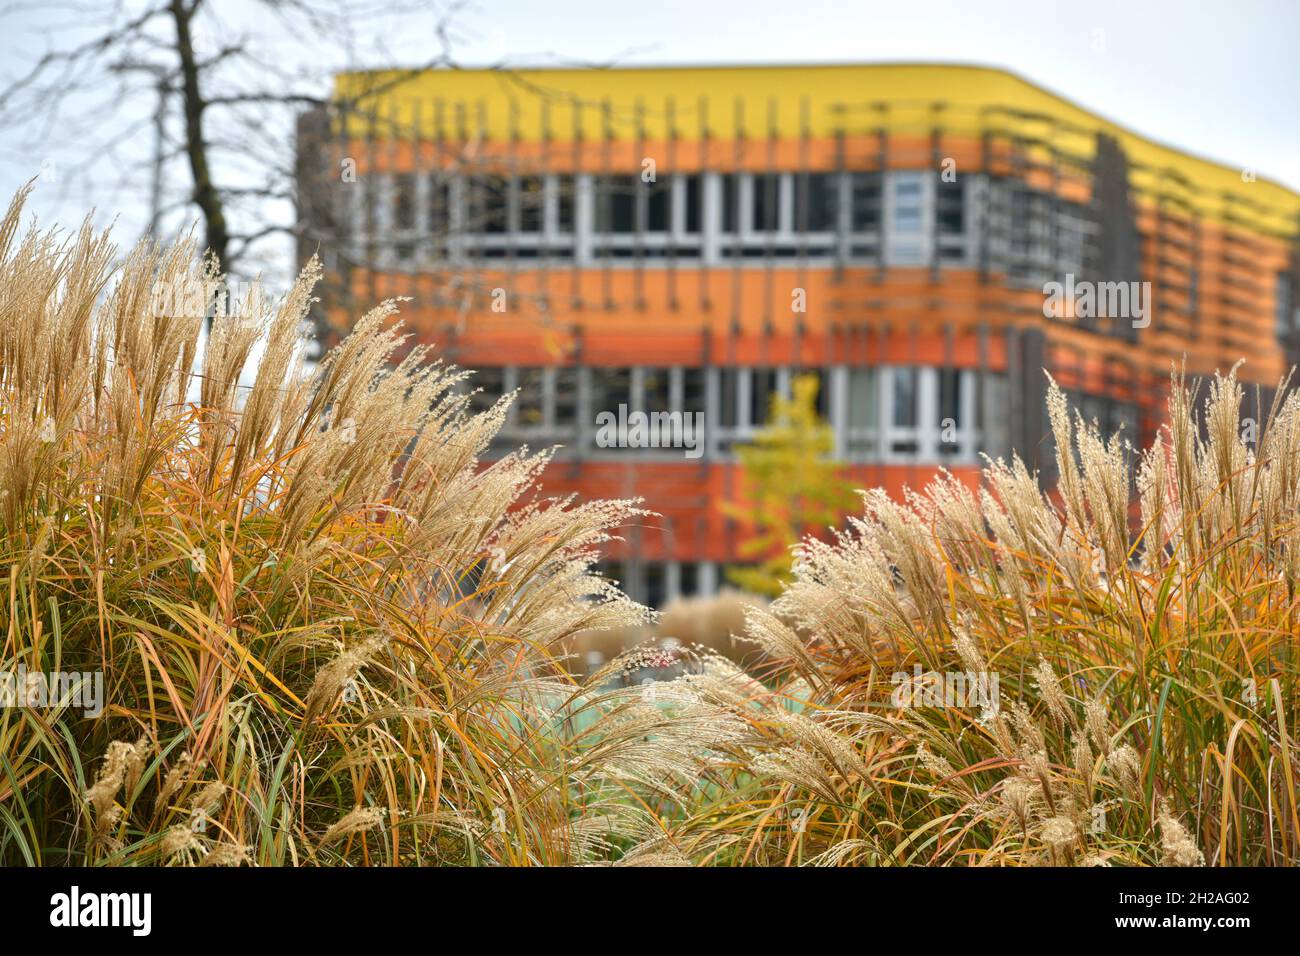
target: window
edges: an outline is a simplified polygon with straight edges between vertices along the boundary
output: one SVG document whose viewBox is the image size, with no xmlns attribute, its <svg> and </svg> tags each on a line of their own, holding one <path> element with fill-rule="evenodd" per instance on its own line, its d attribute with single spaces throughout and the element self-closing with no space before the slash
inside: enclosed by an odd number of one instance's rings
<svg viewBox="0 0 1300 956">
<path fill-rule="evenodd" d="M 758 368 L 750 371 L 750 415 L 749 424 L 755 428 L 767 423 L 770 415 L 773 395 L 777 390 L 777 373 L 775 369 Z"/>
<path fill-rule="evenodd" d="M 469 181 L 469 202 L 468 231 L 492 234 L 506 233 L 508 224 L 508 183 L 504 177 L 492 175 L 473 176 Z"/>
<path fill-rule="evenodd" d="M 965 227 L 965 179 L 960 179 L 950 182 L 941 180 L 937 185 L 936 209 L 938 230 L 941 236 L 953 236 L 963 234 Z"/>
<path fill-rule="evenodd" d="M 646 193 L 646 231 L 662 233 L 668 230 L 672 196 L 672 177 L 648 183 L 644 183 L 640 186 Z"/>
<path fill-rule="evenodd" d="M 609 176 L 596 178 L 596 189 L 595 232 L 600 233 L 630 234 L 636 230 L 636 191 L 640 182 L 638 176 Z"/>
<path fill-rule="evenodd" d="M 919 171 L 892 172 L 890 181 L 891 199 L 889 230 L 886 246 L 886 253 L 891 264 L 898 265 L 919 265 L 926 260 L 925 237 L 925 206 L 928 183 Z"/>
<path fill-rule="evenodd" d="M 938 452 L 941 457 L 954 457 L 967 452 L 966 443 L 963 439 L 970 424 L 967 413 L 968 399 L 964 392 L 968 385 L 970 373 L 963 370 L 942 368 L 937 370 L 938 386 L 938 399 L 936 407 L 936 427 L 938 431 Z"/>
<path fill-rule="evenodd" d="M 969 416 L 974 432 L 971 443 L 972 454 L 977 456 L 979 452 L 984 452 L 993 457 L 1009 457 L 1012 451 L 1011 426 L 1009 410 L 1011 406 L 1011 390 L 1008 376 L 1004 373 L 971 373 L 974 380 L 972 390 L 973 408 Z"/>
<path fill-rule="evenodd" d="M 630 405 L 631 378 L 629 368 L 592 368 L 591 373 L 591 398 L 593 415 L 603 411 L 617 412 L 619 404 Z"/>
<path fill-rule="evenodd" d="M 847 372 L 847 384 L 846 407 L 847 431 L 845 437 L 845 445 L 847 453 L 857 456 L 874 456 L 876 449 L 879 410 L 877 396 L 878 382 L 875 368 L 849 368 Z"/>
<path fill-rule="evenodd" d="M 563 439 L 571 438 L 576 430 L 578 409 L 578 371 L 572 366 L 528 366 L 505 368 L 501 377 L 501 385 L 505 390 L 516 392 L 505 426 L 493 445 L 503 450 L 514 448 L 522 441 Z"/>
<path fill-rule="evenodd" d="M 739 384 L 740 370 L 732 366 L 728 366 L 719 369 L 719 390 L 720 394 L 719 427 L 727 429 L 733 429 L 739 426 Z"/>
<path fill-rule="evenodd" d="M 1050 208 L 1046 197 L 1020 184 L 1012 184 L 1006 227 L 1010 238 L 1008 272 L 1013 277 L 1034 281 L 1054 273 L 1047 239 L 1049 231 Z"/>
<path fill-rule="evenodd" d="M 537 429 L 545 426 L 545 369 L 538 367 L 525 367 L 516 370 L 517 377 L 515 385 L 518 391 L 511 411 L 516 427 Z"/>
<path fill-rule="evenodd" d="M 791 383 L 795 376 L 810 375 L 818 380 L 817 410 L 824 418 L 830 405 L 830 391 L 826 386 L 824 370 L 781 367 L 722 367 L 717 369 L 718 403 L 709 420 L 720 440 L 717 449 L 726 453 L 734 441 L 749 441 L 753 431 L 770 423 L 773 400 L 778 394 L 788 398 L 791 393 Z"/>
<path fill-rule="evenodd" d="M 642 385 L 641 410 L 648 412 L 666 412 L 671 410 L 671 391 L 670 370 L 666 368 L 644 368 L 642 372 Z"/>
<path fill-rule="evenodd" d="M 891 412 L 891 424 L 898 428 L 915 428 L 917 421 L 917 369 L 908 367 L 892 369 L 891 379 L 892 385 Z"/>
<path fill-rule="evenodd" d="M 796 187 L 795 228 L 797 232 L 834 232 L 837 227 L 838 192 L 836 175 L 828 173 L 799 174 Z"/>
<path fill-rule="evenodd" d="M 554 402 L 554 424 L 559 428 L 570 428 L 577 424 L 578 416 L 578 368 L 571 366 L 563 366 L 555 369 Z"/>
<path fill-rule="evenodd" d="M 537 233 L 542 231 L 544 216 L 544 199 L 543 180 L 537 176 L 527 176 L 515 179 L 515 193 L 517 213 L 517 231 L 524 233 Z"/>
<path fill-rule="evenodd" d="M 777 231 L 780 227 L 780 193 L 781 177 L 776 174 L 761 174 L 752 177 L 751 203 L 751 230 L 758 232 Z"/>
<path fill-rule="evenodd" d="M 679 566 L 679 594 L 683 596 L 696 596 L 699 592 L 699 583 L 698 564 L 694 562 L 682 562 Z"/>
<path fill-rule="evenodd" d="M 827 386 L 826 373 L 822 368 L 799 368 L 790 370 L 791 382 L 795 378 L 811 378 L 816 381 L 817 389 L 814 400 L 814 409 L 818 416 L 825 420 L 829 413 L 830 398 Z M 792 396 L 793 392 L 792 386 L 788 391 Z"/>
<path fill-rule="evenodd" d="M 961 425 L 960 381 L 963 374 L 960 370 L 952 369 L 940 369 L 938 373 L 939 383 L 938 419 L 936 423 L 942 427 L 946 421 L 951 420 L 957 425 Z"/>
<path fill-rule="evenodd" d="M 762 427 L 769 419 L 772 397 L 781 387 L 786 376 L 785 370 L 772 368 L 723 367 L 717 370 L 718 404 L 714 418 L 710 418 L 709 423 L 712 427 L 710 433 L 716 440 L 711 447 L 724 454 L 729 452 L 736 442 L 750 441 L 754 429 Z"/>
<path fill-rule="evenodd" d="M 575 181 L 573 175 L 555 176 L 556 229 L 562 233 L 572 233 L 574 224 L 574 209 Z"/>
<path fill-rule="evenodd" d="M 901 456 L 911 459 L 919 453 L 920 447 L 918 423 L 921 419 L 918 408 L 920 395 L 918 369 L 911 367 L 896 367 L 886 370 L 886 418 L 887 428 L 885 446 L 886 456 Z"/>
<path fill-rule="evenodd" d="M 599 574 L 617 586 L 622 586 L 625 581 L 625 571 L 623 562 L 617 561 L 605 560 L 597 563 L 594 570 Z"/>
<path fill-rule="evenodd" d="M 1037 285 L 1070 273 L 1081 275 L 1088 273 L 1088 263 L 1095 251 L 1094 236 L 1097 230 L 1092 214 L 1085 206 L 1056 197 L 1012 179 L 1000 179 L 990 182 L 989 209 L 992 221 L 990 242 L 995 264 L 1002 266 L 1013 279 Z"/>
<path fill-rule="evenodd" d="M 661 608 L 665 602 L 667 594 L 665 566 L 663 562 L 651 561 L 643 564 L 644 590 L 644 603 L 651 608 Z"/>
<path fill-rule="evenodd" d="M 724 174 L 719 177 L 719 187 L 721 194 L 721 208 L 722 212 L 720 228 L 723 233 L 736 233 L 738 226 L 739 192 L 741 180 L 739 174 Z"/>
<path fill-rule="evenodd" d="M 919 232 L 921 225 L 921 213 L 923 185 L 919 173 L 909 172 L 894 173 L 893 186 L 894 209 L 893 214 L 893 227 L 896 231 L 907 232 Z"/>
<path fill-rule="evenodd" d="M 1086 271 L 1096 225 L 1091 220 L 1089 214 L 1083 207 L 1073 203 L 1060 203 L 1056 220 L 1056 248 L 1057 258 L 1054 275 L 1062 275 L 1072 273 L 1078 275 Z"/>
<path fill-rule="evenodd" d="M 1066 396 L 1086 422 L 1096 422 L 1103 437 L 1108 438 L 1120 431 L 1132 441 L 1136 443 L 1140 437 L 1137 432 L 1140 420 L 1139 409 L 1135 403 L 1117 400 L 1107 396 L 1068 390 Z"/>
<path fill-rule="evenodd" d="M 874 232 L 880 228 L 881 205 L 881 185 L 882 177 L 880 173 L 853 173 L 850 178 L 851 210 L 850 223 L 852 232 Z"/>
<path fill-rule="evenodd" d="M 451 211 L 450 185 L 443 174 L 435 173 L 430 177 L 429 186 L 429 232 L 436 237 L 445 236 L 451 229 Z"/>
<path fill-rule="evenodd" d="M 394 193 L 393 224 L 396 229 L 405 230 L 415 229 L 416 224 L 416 214 L 417 204 L 415 192 L 416 188 L 416 180 L 413 174 L 405 173 L 394 176 Z"/>
<path fill-rule="evenodd" d="M 491 408 L 505 392 L 504 379 L 504 369 L 497 367 L 484 367 L 476 371 L 469 384 L 471 389 L 481 389 L 471 395 L 470 407 L 473 412 L 482 412 Z"/>
<path fill-rule="evenodd" d="M 833 371 L 840 400 L 834 404 L 833 419 L 843 453 L 851 460 L 961 464 L 977 462 L 979 451 L 989 448 L 1005 452 L 1003 436 L 995 431 L 997 444 L 986 446 L 981 443 L 987 436 L 980 425 L 980 393 L 982 388 L 986 408 L 1006 408 L 1005 374 L 929 366 L 890 366 L 874 368 L 843 368 Z M 992 412 L 994 420 L 1004 422 L 1007 416 Z"/>
<path fill-rule="evenodd" d="M 701 180 L 700 175 L 688 175 L 680 178 L 684 193 L 684 222 L 681 227 L 683 232 L 694 235 L 700 231 L 702 199 Z"/>
<path fill-rule="evenodd" d="M 696 367 L 682 368 L 682 406 L 684 413 L 705 412 L 706 396 L 706 375 L 704 369 Z"/>
<path fill-rule="evenodd" d="M 1294 293 L 1292 277 L 1288 272 L 1277 273 L 1275 300 L 1275 320 L 1277 335 L 1281 337 L 1289 337 L 1297 328 L 1299 316 L 1295 314 L 1298 310 L 1294 307 Z"/>
</svg>

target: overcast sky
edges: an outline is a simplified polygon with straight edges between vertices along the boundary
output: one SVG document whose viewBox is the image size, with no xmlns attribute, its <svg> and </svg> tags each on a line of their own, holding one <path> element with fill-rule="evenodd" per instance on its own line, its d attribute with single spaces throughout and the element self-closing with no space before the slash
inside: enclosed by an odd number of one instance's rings
<svg viewBox="0 0 1300 956">
<path fill-rule="evenodd" d="M 672 0 L 612 3 L 602 0 L 476 0 L 457 16 L 455 54 L 467 66 L 506 60 L 520 65 L 592 63 L 655 64 L 802 62 L 951 61 L 1003 66 L 1147 136 L 1300 188 L 1300 0 L 1238 0 L 1216 3 L 1193 0 L 1145 0 L 922 2 L 832 2 L 828 0 Z M 0 15 L 0 79 L 10 79 L 46 42 L 35 29 L 49 25 L 36 4 L 19 3 Z M 383 59 L 409 65 L 427 59 L 434 48 L 431 16 L 405 15 L 374 26 L 386 38 Z M 80 144 L 56 142 L 47 156 L 13 150 L 14 130 L 0 128 L 0 195 L 7 196 L 46 163 L 62 163 Z M 74 224 L 91 204 L 105 204 L 91 189 L 56 200 L 49 190 L 39 191 L 31 207 L 43 220 Z M 233 30 L 272 32 L 255 0 L 210 0 Z M 144 193 L 117 199 L 115 212 L 128 233 L 146 219 Z M 74 20 L 61 20 L 52 42 L 78 37 Z M 140 133 L 141 169 L 147 169 L 148 131 Z M 147 101 L 122 108 L 147 117 Z"/>
</svg>

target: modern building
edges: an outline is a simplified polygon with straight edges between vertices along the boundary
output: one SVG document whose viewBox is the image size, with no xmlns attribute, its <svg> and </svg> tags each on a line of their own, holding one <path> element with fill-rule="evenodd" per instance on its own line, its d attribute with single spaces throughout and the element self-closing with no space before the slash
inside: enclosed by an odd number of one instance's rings
<svg viewBox="0 0 1300 956">
<path fill-rule="evenodd" d="M 1270 387 L 1300 355 L 1300 196 L 1248 168 L 1228 167 L 1160 145 L 999 68 L 920 64 L 572 70 L 379 72 L 339 76 L 334 107 L 302 117 L 298 161 L 304 256 L 320 250 L 332 278 L 317 317 L 321 338 L 330 342 L 372 303 L 401 294 L 408 326 L 456 363 L 478 370 L 479 403 L 519 389 L 500 447 L 563 445 L 544 480 L 547 490 L 605 497 L 642 496 L 661 517 L 626 530 L 612 569 L 631 595 L 651 603 L 716 588 L 745 533 L 718 506 L 741 495 L 734 449 L 764 423 L 772 396 L 803 371 L 820 377 L 820 408 L 834 429 L 836 452 L 862 486 L 919 486 L 941 466 L 975 483 L 981 456 L 1017 453 L 1050 475 L 1044 408 L 1045 368 L 1095 417 L 1146 442 L 1159 426 L 1171 365 L 1184 362 L 1193 375 L 1245 362 L 1244 379 Z M 704 414 L 703 452 L 601 447 L 596 416 L 628 409 Z"/>
</svg>

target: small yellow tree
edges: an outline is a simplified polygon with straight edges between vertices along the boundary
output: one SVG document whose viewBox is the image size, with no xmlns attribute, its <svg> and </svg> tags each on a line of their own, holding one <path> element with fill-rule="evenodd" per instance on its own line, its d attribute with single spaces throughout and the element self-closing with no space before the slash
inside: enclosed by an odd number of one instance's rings
<svg viewBox="0 0 1300 956">
<path fill-rule="evenodd" d="M 777 597 L 792 576 L 793 548 L 809 529 L 837 524 L 854 505 L 852 484 L 842 476 L 840 465 L 831 458 L 834 445 L 832 428 L 817 414 L 816 403 L 819 384 L 814 375 L 798 375 L 792 382 L 792 396 L 773 395 L 769 423 L 755 435 L 753 443 L 737 448 L 743 475 L 745 502 L 723 502 L 724 514 L 747 523 L 754 530 L 740 545 L 741 556 L 759 558 L 759 564 L 727 568 L 727 579 L 749 592 Z"/>
</svg>

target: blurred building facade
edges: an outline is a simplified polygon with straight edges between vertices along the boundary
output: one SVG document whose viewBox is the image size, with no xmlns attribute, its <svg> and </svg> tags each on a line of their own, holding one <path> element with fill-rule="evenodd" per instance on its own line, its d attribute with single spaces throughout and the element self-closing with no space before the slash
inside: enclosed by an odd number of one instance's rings
<svg viewBox="0 0 1300 956">
<path fill-rule="evenodd" d="M 1271 387 L 1300 355 L 1300 196 L 1246 170 L 1224 167 L 1151 142 L 1002 70 L 938 64 L 577 70 L 382 72 L 339 76 L 335 106 L 302 116 L 297 169 L 303 257 L 321 253 L 329 277 L 315 321 L 327 345 L 383 297 L 402 296 L 406 324 L 450 361 L 477 370 L 478 407 L 519 389 L 497 449 L 562 445 L 544 480 L 548 492 L 642 498 L 656 513 L 611 548 L 612 574 L 647 604 L 717 589 L 745 533 L 717 507 L 743 492 L 733 449 L 763 425 L 773 396 L 801 372 L 818 376 L 820 410 L 835 430 L 836 454 L 861 486 L 920 487 L 940 466 L 976 484 L 982 455 L 1018 455 L 1050 475 L 1044 404 L 1047 370 L 1091 417 L 1147 443 L 1160 424 L 1172 364 L 1203 375 L 1245 359 L 1244 379 Z M 601 447 L 596 416 L 620 407 L 651 412 L 704 413 L 703 451 Z M 1131 303 L 1044 310 L 1052 282 L 1135 290 Z"/>
</svg>

